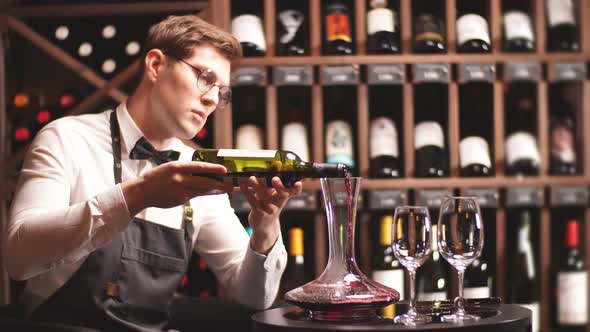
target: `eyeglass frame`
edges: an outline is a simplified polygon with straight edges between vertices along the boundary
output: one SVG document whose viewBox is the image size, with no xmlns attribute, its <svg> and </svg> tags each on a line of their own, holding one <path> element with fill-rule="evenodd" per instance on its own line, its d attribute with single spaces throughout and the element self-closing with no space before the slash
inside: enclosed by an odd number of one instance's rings
<svg viewBox="0 0 590 332">
<path fill-rule="evenodd" d="M 210 85 L 206 90 L 201 87 L 199 83 L 202 75 L 208 73 L 212 73 L 217 76 L 212 69 L 208 68 L 205 71 L 199 68 L 192 65 L 186 61 L 180 58 L 170 54 L 164 52 L 164 54 L 170 57 L 187 65 L 191 68 L 197 72 L 197 88 L 202 92 L 206 93 L 213 89 L 216 85 L 219 89 L 218 96 L 218 101 L 216 109 L 221 109 L 225 108 L 228 104 L 232 102 L 232 90 L 229 86 L 221 85 L 216 82 Z M 225 88 L 229 95 L 229 98 L 221 98 L 221 91 Z M 225 100 L 225 104 L 221 104 L 222 100 Z"/>
</svg>

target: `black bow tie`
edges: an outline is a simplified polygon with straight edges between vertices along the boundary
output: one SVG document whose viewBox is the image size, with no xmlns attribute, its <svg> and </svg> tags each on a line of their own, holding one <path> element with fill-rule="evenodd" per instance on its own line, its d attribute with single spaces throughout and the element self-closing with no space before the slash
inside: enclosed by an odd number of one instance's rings
<svg viewBox="0 0 590 332">
<path fill-rule="evenodd" d="M 158 151 L 149 143 L 145 137 L 141 137 L 137 142 L 133 148 L 130 153 L 130 159 L 151 159 L 159 165 L 167 162 L 172 161 L 178 160 L 180 153 L 174 150 L 170 150 Z"/>
</svg>

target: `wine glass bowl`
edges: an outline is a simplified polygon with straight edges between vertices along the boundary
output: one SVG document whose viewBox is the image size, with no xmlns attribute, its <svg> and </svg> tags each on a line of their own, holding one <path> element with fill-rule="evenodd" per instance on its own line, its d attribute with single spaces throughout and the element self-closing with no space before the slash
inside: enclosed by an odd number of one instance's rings
<svg viewBox="0 0 590 332">
<path fill-rule="evenodd" d="M 484 228 L 480 210 L 477 198 L 473 197 L 447 197 L 443 199 L 440 209 L 438 224 L 438 245 L 441 256 L 451 264 L 457 271 L 459 284 L 458 286 L 459 296 L 455 299 L 456 309 L 454 314 L 442 316 L 442 320 L 448 322 L 476 321 L 480 319 L 478 316 L 466 314 L 463 305 L 463 289 L 464 273 L 467 267 L 477 258 L 481 255 L 484 243 Z"/>
<path fill-rule="evenodd" d="M 394 254 L 399 261 L 401 265 L 405 267 L 410 276 L 410 303 L 408 312 L 402 315 L 396 316 L 394 322 L 407 325 L 414 325 L 426 323 L 430 321 L 431 317 L 418 313 L 415 307 L 415 278 L 416 270 L 427 260 L 431 253 L 431 222 L 429 213 L 427 207 L 405 206 L 400 206 L 395 209 L 392 228 L 392 247 Z"/>
</svg>

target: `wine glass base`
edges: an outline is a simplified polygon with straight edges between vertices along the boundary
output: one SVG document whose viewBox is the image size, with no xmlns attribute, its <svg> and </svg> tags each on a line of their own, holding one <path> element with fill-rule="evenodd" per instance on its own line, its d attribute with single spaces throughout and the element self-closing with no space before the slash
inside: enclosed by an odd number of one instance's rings
<svg viewBox="0 0 590 332">
<path fill-rule="evenodd" d="M 412 315 L 405 314 L 394 317 L 394 321 L 396 324 L 411 325 L 409 326 L 424 324 L 431 322 L 432 318 L 431 317 L 426 315 L 420 314 Z"/>
<path fill-rule="evenodd" d="M 451 315 L 447 315 L 441 316 L 441 321 L 444 322 L 454 323 L 465 322 L 475 322 L 481 319 L 479 318 L 481 317 L 474 315 L 466 314 L 462 315 L 452 314 Z"/>
</svg>

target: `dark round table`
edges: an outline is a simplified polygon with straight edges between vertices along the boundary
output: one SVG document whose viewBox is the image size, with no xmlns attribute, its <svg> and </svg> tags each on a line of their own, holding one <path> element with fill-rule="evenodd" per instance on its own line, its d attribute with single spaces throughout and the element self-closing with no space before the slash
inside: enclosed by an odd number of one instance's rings
<svg viewBox="0 0 590 332">
<path fill-rule="evenodd" d="M 499 304 L 493 306 L 479 307 L 482 319 L 476 322 L 459 324 L 445 323 L 438 322 L 415 326 L 407 326 L 394 324 L 392 319 L 384 318 L 376 318 L 368 321 L 356 322 L 352 321 L 340 322 L 326 322 L 309 320 L 307 311 L 294 306 L 286 306 L 257 313 L 252 316 L 254 331 L 265 332 L 285 331 L 302 332 L 338 331 L 458 331 L 499 332 L 508 331 L 531 332 L 531 311 L 521 306 L 510 304 Z M 402 312 L 408 305 L 404 303 L 398 303 L 399 308 Z"/>
</svg>

